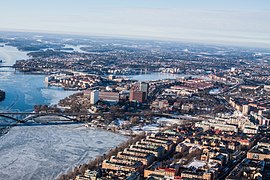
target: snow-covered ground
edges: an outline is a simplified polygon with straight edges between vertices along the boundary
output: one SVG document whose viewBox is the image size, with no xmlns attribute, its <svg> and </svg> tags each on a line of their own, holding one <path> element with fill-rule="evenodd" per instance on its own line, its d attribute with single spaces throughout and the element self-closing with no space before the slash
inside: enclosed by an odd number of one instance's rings
<svg viewBox="0 0 270 180">
<path fill-rule="evenodd" d="M 138 134 L 142 132 L 156 133 L 156 132 L 160 131 L 159 124 L 148 124 L 150 125 L 146 125 L 142 127 L 136 126 L 135 126 L 130 129 L 134 132 L 132 133 Z"/>
<path fill-rule="evenodd" d="M 220 93 L 221 89 L 217 88 L 213 88 L 215 89 L 211 89 L 209 92 L 209 94 L 215 95 Z"/>
<path fill-rule="evenodd" d="M 183 122 L 183 120 L 169 118 L 161 117 L 163 118 L 159 118 L 157 121 L 157 123 L 162 125 L 169 126 L 176 124 L 181 125 Z"/>
<path fill-rule="evenodd" d="M 135 126 L 134 126 L 130 129 L 132 130 L 134 134 L 138 134 L 143 132 L 154 133 L 158 132 L 162 130 L 164 126 L 171 126 L 175 124 L 181 125 L 183 122 L 182 120 L 178 119 L 169 118 L 161 117 L 163 118 L 156 117 L 153 119 L 157 122 L 155 123 L 145 125 Z"/>
<path fill-rule="evenodd" d="M 30 179 L 54 179 L 59 175 L 71 169 L 77 165 L 87 162 L 97 156 L 102 155 L 110 149 L 115 146 L 126 140 L 126 137 L 108 132 L 107 131 L 97 130 L 85 127 L 81 124 L 74 124 L 70 125 L 60 125 L 56 126 L 52 125 L 20 126 L 13 127 L 6 135 L 0 137 L 0 179 L 14 179 L 18 180 L 21 179 L 25 180 Z"/>
<path fill-rule="evenodd" d="M 197 169 L 207 165 L 207 166 L 211 168 L 211 167 L 215 167 L 218 166 L 218 163 L 213 161 L 210 161 L 210 163 L 208 163 L 204 161 L 199 160 L 195 158 L 193 158 L 193 160 L 187 165 L 185 166 L 188 168 L 193 167 Z"/>
<path fill-rule="evenodd" d="M 206 166 L 206 162 L 195 159 L 193 159 L 193 161 L 187 165 L 188 168 L 191 167 L 199 168 L 204 166 L 205 164 Z"/>
</svg>

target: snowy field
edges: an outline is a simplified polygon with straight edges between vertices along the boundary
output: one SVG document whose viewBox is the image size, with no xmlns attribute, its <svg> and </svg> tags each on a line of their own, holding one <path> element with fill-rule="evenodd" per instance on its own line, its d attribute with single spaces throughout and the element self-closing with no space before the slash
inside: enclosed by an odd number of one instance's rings
<svg viewBox="0 0 270 180">
<path fill-rule="evenodd" d="M 190 162 L 187 166 L 188 168 L 193 167 L 197 168 L 195 169 L 202 167 L 206 165 L 206 162 L 198 160 L 194 158 L 192 162 Z"/>
<path fill-rule="evenodd" d="M 77 165 L 87 162 L 97 156 L 102 155 L 110 149 L 115 146 L 126 140 L 126 137 L 115 134 L 105 131 L 87 128 L 80 124 L 73 124 L 71 125 L 61 125 L 55 126 L 51 125 L 25 126 L 18 126 L 14 127 L 5 135 L 0 137 L 0 179 L 18 180 L 37 179 L 54 179 L 61 174 L 70 170 Z"/>
<path fill-rule="evenodd" d="M 154 133 L 156 133 L 160 131 L 165 127 L 163 126 L 171 126 L 175 124 L 181 125 L 183 122 L 183 120 L 177 119 L 168 118 L 162 117 L 163 118 L 155 117 L 156 123 L 149 124 L 142 126 L 134 126 L 130 129 L 132 130 L 134 134 L 139 134 L 143 132 Z"/>
</svg>

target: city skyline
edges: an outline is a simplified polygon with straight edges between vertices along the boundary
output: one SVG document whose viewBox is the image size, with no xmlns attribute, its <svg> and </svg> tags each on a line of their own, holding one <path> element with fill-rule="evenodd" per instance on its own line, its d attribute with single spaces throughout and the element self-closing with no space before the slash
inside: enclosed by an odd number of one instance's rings
<svg viewBox="0 0 270 180">
<path fill-rule="evenodd" d="M 200 179 L 204 180 L 221 179 L 270 179 L 270 35 L 270 11 L 267 0 L 229 0 L 225 1 L 209 0 L 167 0 L 101 0 L 97 1 L 77 0 L 38 1 L 30 0 L 21 1 L 11 0 L 1 2 L 0 54 L 0 179 L 57 179 L 61 180 L 80 179 L 104 180 L 109 179 L 134 179 L 138 180 L 155 179 Z"/>
<path fill-rule="evenodd" d="M 41 2 L 30 0 L 24 1 L 12 0 L 3 2 L 0 9 L 4 15 L 0 20 L 1 26 L 0 31 L 22 31 L 71 34 L 107 36 L 151 39 L 171 40 L 210 43 L 228 44 L 261 47 L 270 47 L 270 25 L 267 23 L 270 18 L 269 2 L 265 0 L 255 1 L 249 0 L 245 0 L 218 2 L 211 0 L 200 2 L 193 0 L 188 2 L 180 0 L 172 0 L 168 2 L 160 0 L 154 0 L 144 1 L 140 0 L 135 2 L 131 1 L 116 0 L 108 1 L 109 0 L 93 1 L 89 2 L 85 0 L 76 1 L 76 3 L 70 0 L 65 1 L 61 0 L 55 2 L 51 0 Z"/>
</svg>

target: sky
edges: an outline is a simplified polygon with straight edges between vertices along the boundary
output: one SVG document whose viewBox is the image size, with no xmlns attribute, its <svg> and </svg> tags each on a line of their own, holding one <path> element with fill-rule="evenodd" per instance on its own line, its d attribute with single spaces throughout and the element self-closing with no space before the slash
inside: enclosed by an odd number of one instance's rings
<svg viewBox="0 0 270 180">
<path fill-rule="evenodd" d="M 150 39 L 156 39 L 182 41 L 225 44 L 270 48 L 270 0 L 0 0 L 0 30 L 41 32 L 103 36 L 124 37 Z"/>
</svg>

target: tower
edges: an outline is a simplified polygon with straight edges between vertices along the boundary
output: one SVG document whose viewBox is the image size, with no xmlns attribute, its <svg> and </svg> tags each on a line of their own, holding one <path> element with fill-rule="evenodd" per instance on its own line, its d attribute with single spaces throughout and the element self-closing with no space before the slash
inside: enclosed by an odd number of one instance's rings
<svg viewBox="0 0 270 180">
<path fill-rule="evenodd" d="M 140 82 L 139 89 L 139 91 L 141 91 L 143 95 L 143 101 L 146 101 L 148 97 L 148 91 L 149 87 L 148 83 L 144 82 Z"/>
<path fill-rule="evenodd" d="M 90 104 L 93 104 L 91 105 L 95 104 L 96 104 L 96 103 L 99 99 L 99 91 L 97 90 L 93 90 L 95 91 L 91 91 L 90 98 Z"/>
</svg>

